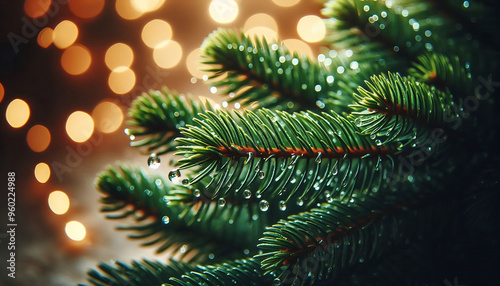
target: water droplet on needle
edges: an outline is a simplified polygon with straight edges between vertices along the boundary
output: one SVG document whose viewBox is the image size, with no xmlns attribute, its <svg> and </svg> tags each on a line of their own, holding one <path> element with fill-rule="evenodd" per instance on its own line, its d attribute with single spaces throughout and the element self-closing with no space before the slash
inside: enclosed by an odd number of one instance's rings
<svg viewBox="0 0 500 286">
<path fill-rule="evenodd" d="M 160 160 L 159 156 L 156 155 L 156 153 L 152 153 L 148 158 L 147 162 L 149 167 L 153 169 L 158 169 L 160 165 L 161 160 Z"/>
</svg>

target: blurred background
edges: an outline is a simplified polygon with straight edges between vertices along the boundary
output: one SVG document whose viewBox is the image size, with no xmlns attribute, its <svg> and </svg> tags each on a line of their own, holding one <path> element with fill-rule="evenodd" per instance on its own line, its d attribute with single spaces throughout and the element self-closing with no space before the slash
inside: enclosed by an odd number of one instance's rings
<svg viewBox="0 0 500 286">
<path fill-rule="evenodd" d="M 320 18 L 321 1 L 279 0 L 212 0 L 185 1 L 161 0 L 29 0 L 22 1 L 0 0 L 0 125 L 1 207 L 0 222 L 1 285 L 73 285 L 86 282 L 86 272 L 101 262 L 147 258 L 166 261 L 165 254 L 155 254 L 155 249 L 139 247 L 140 242 L 127 239 L 127 233 L 116 231 L 115 227 L 122 223 L 108 220 L 100 212 L 99 195 L 94 186 L 96 175 L 108 165 L 119 161 L 147 168 L 147 155 L 129 146 L 131 138 L 125 134 L 128 107 L 134 98 L 149 89 L 159 89 L 163 86 L 196 97 L 209 97 L 225 108 L 241 108 L 238 104 L 229 104 L 205 81 L 206 75 L 200 69 L 199 48 L 206 36 L 219 27 L 240 29 L 250 35 L 261 35 L 271 40 L 278 38 L 290 49 L 317 58 L 325 30 Z M 16 172 L 16 279 L 9 278 L 6 271 L 7 247 L 7 172 Z M 148 171 L 167 174 L 169 166 L 163 163 L 159 169 Z"/>
</svg>

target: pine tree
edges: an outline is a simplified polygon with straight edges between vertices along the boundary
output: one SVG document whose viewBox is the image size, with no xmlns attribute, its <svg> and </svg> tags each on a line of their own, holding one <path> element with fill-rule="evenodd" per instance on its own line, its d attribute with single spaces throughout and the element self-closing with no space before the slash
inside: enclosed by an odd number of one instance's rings
<svg viewBox="0 0 500 286">
<path fill-rule="evenodd" d="M 327 29 L 323 54 L 315 60 L 291 51 L 278 41 L 269 43 L 265 38 L 251 38 L 236 30 L 220 29 L 207 36 L 202 46 L 204 61 L 210 68 L 209 83 L 242 105 L 242 110 L 226 110 L 167 89 L 152 91 L 137 98 L 130 108 L 128 134 L 137 138 L 130 144 L 148 151 L 148 165 L 156 166 L 164 154 L 171 153 L 181 156 L 166 178 L 148 175 L 140 168 L 121 165 L 110 166 L 98 177 L 97 187 L 102 193 L 103 212 L 116 219 L 134 216 L 138 224 L 122 228 L 132 232 L 131 238 L 146 240 L 145 245 L 156 245 L 159 253 L 168 250 L 175 257 L 167 261 L 136 260 L 131 263 L 102 264 L 87 274 L 92 285 L 450 285 L 458 281 L 470 285 L 498 285 L 500 279 L 493 274 L 498 250 L 499 159 L 496 149 L 495 90 L 500 84 L 495 81 L 499 44 L 495 1 L 329 0 L 322 11 Z"/>
</svg>

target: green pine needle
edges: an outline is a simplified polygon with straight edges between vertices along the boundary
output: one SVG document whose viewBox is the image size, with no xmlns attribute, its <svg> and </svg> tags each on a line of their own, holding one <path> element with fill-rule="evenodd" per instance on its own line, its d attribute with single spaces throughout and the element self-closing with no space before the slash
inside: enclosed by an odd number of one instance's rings
<svg viewBox="0 0 500 286">
<path fill-rule="evenodd" d="M 129 111 L 130 120 L 128 122 L 130 128 L 126 129 L 126 133 L 134 138 L 131 143 L 131 146 L 146 146 L 149 153 L 154 152 L 159 155 L 175 150 L 176 145 L 174 139 L 180 135 L 179 128 L 192 123 L 194 118 L 201 112 L 213 109 L 208 104 L 204 108 L 201 103 L 192 99 L 188 99 L 183 95 L 178 94 L 165 88 L 161 91 L 151 91 L 142 95 L 134 100 Z"/>
</svg>

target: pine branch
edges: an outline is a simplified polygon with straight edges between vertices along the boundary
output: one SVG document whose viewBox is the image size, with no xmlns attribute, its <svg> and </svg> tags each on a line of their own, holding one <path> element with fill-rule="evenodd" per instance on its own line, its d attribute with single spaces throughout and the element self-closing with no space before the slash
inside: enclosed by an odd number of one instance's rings
<svg viewBox="0 0 500 286">
<path fill-rule="evenodd" d="M 204 285 L 208 286 L 229 285 L 247 285 L 251 286 L 266 285 L 270 284 L 269 278 L 263 277 L 259 262 L 253 259 L 246 260 L 237 260 L 211 266 L 198 266 L 198 270 L 187 273 L 180 278 L 176 277 L 171 278 L 169 282 L 162 285 L 166 286 L 193 286 Z"/>
<path fill-rule="evenodd" d="M 168 265 L 147 260 L 141 261 L 133 261 L 130 266 L 118 261 L 115 266 L 104 263 L 99 264 L 100 272 L 91 269 L 88 274 L 88 279 L 94 286 L 135 286 L 154 285 L 177 286 L 194 286 L 203 285 L 207 286 L 226 285 L 236 284 L 237 285 L 270 285 L 269 277 L 264 278 L 259 268 L 259 262 L 253 259 L 246 260 L 238 260 L 212 265 L 192 265 L 174 260 L 170 260 Z"/>
<path fill-rule="evenodd" d="M 408 73 L 419 81 L 434 86 L 440 90 L 445 90 L 449 89 L 456 98 L 464 98 L 469 95 L 473 95 L 473 86 L 471 70 L 469 62 L 462 63 L 458 56 L 450 57 L 437 53 L 429 53 L 419 57 L 418 62 L 413 63 L 413 67 L 409 69 Z"/>
<path fill-rule="evenodd" d="M 204 107 L 197 101 L 190 99 L 186 99 L 184 95 L 180 95 L 165 88 L 161 91 L 151 91 L 142 95 L 134 100 L 129 111 L 129 117 L 132 119 L 127 122 L 130 127 L 125 132 L 133 138 L 146 136 L 143 139 L 131 142 L 131 146 L 146 146 L 148 152 L 155 152 L 159 155 L 175 150 L 176 145 L 174 139 L 180 135 L 179 128 L 192 123 L 194 118 L 202 111 L 213 109 L 208 105 Z"/>
<path fill-rule="evenodd" d="M 325 21 L 329 34 L 326 39 L 334 49 L 343 50 L 348 49 L 353 52 L 353 60 L 365 62 L 379 62 L 379 59 L 384 59 L 386 66 L 392 69 L 403 66 L 406 60 L 414 58 L 419 54 L 432 49 L 435 45 L 433 33 L 422 36 L 422 32 L 431 27 L 436 28 L 435 22 L 443 22 L 441 18 L 435 19 L 429 16 L 429 10 L 425 8 L 426 4 L 411 5 L 413 1 L 404 1 L 406 5 L 402 8 L 402 3 L 397 3 L 371 0 L 365 1 L 341 0 L 333 0 L 325 3 L 325 7 L 322 11 L 323 15 L 329 18 Z M 358 56 L 363 57 L 358 60 Z"/>
<path fill-rule="evenodd" d="M 362 129 L 361 134 L 368 135 L 374 139 L 380 137 L 376 141 L 378 145 L 386 144 L 393 141 L 402 142 L 400 148 L 409 143 L 419 145 L 429 140 L 435 130 L 448 130 L 446 116 L 452 114 L 453 108 L 451 95 L 447 94 L 425 84 L 420 83 L 411 77 L 402 77 L 398 74 L 389 73 L 387 76 L 383 75 L 371 77 L 371 81 L 366 83 L 370 90 L 359 87 L 359 94 L 354 95 L 358 102 L 350 107 L 357 111 L 352 113 L 360 116 L 355 119 L 356 125 Z"/>
<path fill-rule="evenodd" d="M 199 126 L 189 126 L 181 131 L 185 137 L 178 139 L 178 154 L 186 157 L 179 161 L 179 169 L 186 169 L 196 166 L 202 167 L 191 183 L 211 175 L 210 185 L 218 186 L 212 197 L 217 198 L 239 196 L 247 187 L 266 200 L 279 197 L 286 203 L 291 200 L 303 202 L 306 206 L 311 204 L 327 190 L 330 196 L 347 200 L 360 190 L 364 193 L 377 192 L 382 185 L 387 172 L 393 169 L 391 155 L 398 152 L 395 148 L 378 146 L 369 137 L 360 135 L 357 128 L 353 123 L 334 113 L 330 114 L 324 113 L 320 115 L 310 112 L 290 114 L 285 112 L 272 112 L 268 110 L 260 110 L 256 113 L 247 111 L 242 114 L 236 111 L 235 116 L 223 111 L 211 112 L 201 115 L 203 120 L 195 119 Z"/>
<path fill-rule="evenodd" d="M 180 277 L 185 273 L 192 271 L 198 270 L 198 268 L 183 262 L 179 262 L 171 259 L 168 265 L 158 262 L 146 260 L 141 261 L 132 261 L 131 266 L 119 261 L 116 261 L 114 266 L 106 263 L 101 263 L 99 266 L 100 271 L 92 270 L 88 272 L 88 280 L 92 285 L 99 286 L 133 286 L 156 285 L 160 285 L 168 281 L 174 277 Z M 84 286 L 84 284 L 79 284 L 80 286 Z"/>
<path fill-rule="evenodd" d="M 265 274 L 272 273 L 285 285 L 312 285 L 323 280 L 333 284 L 340 276 L 354 267 L 381 257 L 390 250 L 403 244 L 415 237 L 421 238 L 426 233 L 434 211 L 443 212 L 443 205 L 433 204 L 431 200 L 420 200 L 415 196 L 407 200 L 386 196 L 383 200 L 371 198 L 360 199 L 348 204 L 344 204 L 337 202 L 330 204 L 324 204 L 319 208 L 306 212 L 291 216 L 286 220 L 282 220 L 267 229 L 260 241 L 259 248 L 264 252 L 255 257 L 261 262 Z M 440 223 L 453 225 L 452 220 L 448 217 L 437 219 Z M 450 228 L 441 226 L 431 229 L 439 229 L 444 233 Z M 457 202 L 448 204 L 447 208 L 454 208 Z"/>
<path fill-rule="evenodd" d="M 206 59 L 204 63 L 212 66 L 210 79 L 218 79 L 211 84 L 218 87 L 224 87 L 224 94 L 236 94 L 230 101 L 239 101 L 244 105 L 248 105 L 257 101 L 259 107 L 289 110 L 306 109 L 330 108 L 340 109 L 350 103 L 350 99 L 336 96 L 337 87 L 331 72 L 322 65 L 296 53 L 291 53 L 285 46 L 274 43 L 268 43 L 265 38 L 261 40 L 257 38 L 251 39 L 243 34 L 231 30 L 219 29 L 207 38 L 202 47 Z M 334 100 L 338 107 L 331 105 L 330 100 Z"/>
<path fill-rule="evenodd" d="M 137 225 L 120 227 L 119 229 L 135 232 L 130 237 L 136 239 L 148 239 L 143 245 L 159 245 L 157 252 L 168 250 L 172 251 L 181 257 L 189 256 L 193 259 L 201 261 L 207 258 L 219 257 L 241 256 L 245 248 L 248 253 L 255 251 L 255 244 L 268 220 L 266 214 L 259 210 L 258 202 L 251 202 L 244 204 L 233 203 L 229 201 L 225 207 L 221 207 L 216 203 L 201 196 L 201 191 L 180 186 L 165 185 L 164 180 L 159 177 L 146 176 L 142 171 L 120 167 L 121 174 L 111 168 L 101 174 L 98 181 L 98 187 L 106 196 L 101 200 L 104 205 L 101 211 L 109 213 L 122 212 L 115 215 L 108 215 L 107 218 L 121 219 L 131 216 L 135 216 L 137 222 L 144 222 Z"/>
</svg>

